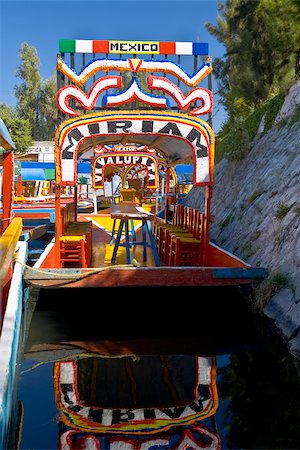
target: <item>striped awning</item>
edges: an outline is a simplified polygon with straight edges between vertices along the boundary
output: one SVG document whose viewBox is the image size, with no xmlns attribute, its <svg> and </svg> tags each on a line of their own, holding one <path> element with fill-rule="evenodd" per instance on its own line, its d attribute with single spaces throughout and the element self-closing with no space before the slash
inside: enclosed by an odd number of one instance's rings
<svg viewBox="0 0 300 450">
<path fill-rule="evenodd" d="M 192 184 L 193 182 L 193 165 L 186 165 L 182 164 L 184 165 L 177 165 L 176 168 L 176 172 L 179 185 L 180 184 Z"/>
</svg>

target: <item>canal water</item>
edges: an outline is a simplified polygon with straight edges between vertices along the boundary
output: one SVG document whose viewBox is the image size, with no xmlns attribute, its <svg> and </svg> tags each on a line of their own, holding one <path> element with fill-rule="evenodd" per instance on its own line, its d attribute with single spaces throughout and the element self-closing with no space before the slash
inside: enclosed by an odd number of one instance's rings
<svg viewBox="0 0 300 450">
<path fill-rule="evenodd" d="M 296 361 L 287 351 L 283 343 L 263 317 L 252 310 L 248 294 L 232 287 L 166 289 L 150 288 L 110 288 L 99 291 L 86 289 L 78 290 L 67 289 L 41 290 L 31 318 L 30 313 L 34 307 L 29 298 L 28 329 L 24 329 L 24 346 L 17 389 L 17 397 L 19 408 L 19 432 L 14 445 L 21 449 L 36 449 L 175 450 L 216 449 L 300 449 L 300 380 Z"/>
</svg>

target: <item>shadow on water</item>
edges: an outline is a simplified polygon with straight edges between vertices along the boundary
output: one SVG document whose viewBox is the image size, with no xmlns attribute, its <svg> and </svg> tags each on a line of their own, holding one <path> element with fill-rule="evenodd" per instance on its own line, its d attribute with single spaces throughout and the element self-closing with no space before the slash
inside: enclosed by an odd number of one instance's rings
<svg viewBox="0 0 300 450">
<path fill-rule="evenodd" d="M 173 449 L 192 450 L 200 448 L 218 449 L 300 449 L 299 411 L 300 385 L 295 362 L 287 352 L 283 343 L 270 329 L 265 320 L 251 309 L 247 294 L 234 287 L 150 288 L 64 289 L 41 289 L 26 337 L 18 387 L 18 398 L 22 402 L 24 414 L 19 449 L 57 449 L 162 450 Z"/>
<path fill-rule="evenodd" d="M 171 349 L 185 353 L 225 353 L 230 348 L 257 344 L 259 339 L 258 334 L 254 332 L 258 325 L 249 312 L 245 301 L 234 287 L 222 287 L 180 288 L 134 287 L 136 288 L 104 288 L 99 291 L 92 289 L 64 289 L 42 290 L 39 298 L 28 339 L 28 343 L 43 343 L 46 330 L 49 339 L 54 342 L 67 341 L 78 341 L 91 342 L 109 340 L 127 342 L 138 347 L 141 341 L 148 340 L 147 352 L 167 351 Z"/>
</svg>

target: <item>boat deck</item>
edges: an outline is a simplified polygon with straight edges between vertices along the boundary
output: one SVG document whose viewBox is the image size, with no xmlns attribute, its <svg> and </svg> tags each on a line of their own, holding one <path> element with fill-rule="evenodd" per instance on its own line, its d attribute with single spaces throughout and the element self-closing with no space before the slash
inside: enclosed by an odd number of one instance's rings
<svg viewBox="0 0 300 450">
<path fill-rule="evenodd" d="M 155 205 L 142 204 L 143 210 L 138 214 L 128 211 L 127 219 L 130 226 L 134 226 L 135 234 L 134 242 L 130 243 L 130 259 L 124 245 L 119 246 L 114 261 L 113 254 L 116 240 L 118 239 L 117 232 L 122 219 L 122 207 L 115 206 L 113 214 L 109 208 L 96 214 L 77 214 L 77 221 L 92 222 L 92 246 L 91 257 L 87 268 L 78 265 L 61 267 L 52 265 L 54 250 L 54 241 L 49 247 L 33 267 L 25 271 L 25 280 L 30 285 L 38 287 L 75 287 L 95 288 L 129 286 L 188 286 L 233 285 L 248 284 L 266 278 L 266 270 L 262 268 L 255 268 L 210 242 L 208 246 L 209 253 L 206 265 L 197 264 L 165 265 L 163 258 L 159 264 L 155 263 L 156 250 L 155 245 L 150 246 L 149 232 L 147 236 L 147 247 L 142 244 L 142 220 L 137 220 L 137 217 L 147 217 L 147 212 L 155 215 Z M 111 238 L 115 219 L 115 230 L 114 239 Z M 125 236 L 121 236 L 120 244 L 124 244 Z M 135 246 L 135 241 L 142 245 Z M 146 248 L 146 259 L 143 253 Z"/>
<path fill-rule="evenodd" d="M 101 211 L 101 213 L 83 214 L 78 214 L 78 220 L 88 221 L 92 221 L 93 226 L 92 235 L 92 260 L 91 267 L 96 268 L 106 267 L 112 265 L 111 261 L 113 253 L 115 240 L 116 240 L 116 234 L 121 220 L 116 219 L 114 239 L 112 239 L 112 235 L 114 220 L 111 216 L 109 207 L 106 209 Z M 133 246 L 131 250 L 131 254 L 133 265 L 137 264 L 138 266 L 151 267 L 155 266 L 154 258 L 150 248 L 147 248 L 147 259 L 145 263 L 143 260 L 143 246 Z M 126 251 L 125 247 L 119 247 L 118 250 L 115 265 L 126 265 Z M 133 220 L 133 223 L 137 239 L 140 239 L 142 232 L 142 220 Z M 141 207 L 149 212 L 154 212 L 154 208 L 153 205 L 145 204 Z M 121 243 L 124 243 L 125 239 L 123 234 L 121 238 Z"/>
</svg>

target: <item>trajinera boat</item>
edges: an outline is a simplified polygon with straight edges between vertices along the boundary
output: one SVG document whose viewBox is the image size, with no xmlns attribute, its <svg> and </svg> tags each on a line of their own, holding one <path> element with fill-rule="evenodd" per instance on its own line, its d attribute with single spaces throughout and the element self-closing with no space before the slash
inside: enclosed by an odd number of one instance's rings
<svg viewBox="0 0 300 450">
<path fill-rule="evenodd" d="M 59 123 L 55 136 L 55 235 L 34 266 L 25 271 L 26 284 L 37 292 L 42 288 L 92 288 L 101 289 L 111 287 L 191 287 L 250 284 L 266 277 L 266 269 L 252 267 L 244 261 L 213 243 L 209 238 L 212 219 L 210 211 L 214 180 L 214 159 L 215 141 L 212 125 L 213 96 L 212 91 L 212 59 L 208 54 L 208 45 L 204 43 L 178 42 L 146 42 L 61 40 L 57 63 L 57 100 Z M 90 160 L 93 189 L 107 200 L 106 208 L 90 213 L 78 213 L 78 192 L 77 165 L 82 159 Z M 180 190 L 176 174 L 176 165 L 192 165 L 193 171 L 192 185 L 203 193 L 203 210 L 188 205 L 188 195 Z M 113 184 L 109 197 L 104 193 L 109 183 Z M 186 62 L 187 71 L 180 67 L 181 59 Z M 208 87 L 197 87 L 205 78 Z M 68 201 L 64 198 L 68 189 Z"/>
<path fill-rule="evenodd" d="M 63 351 L 63 358 L 54 358 L 54 388 L 56 404 L 62 415 L 59 448 L 99 447 L 100 434 L 95 438 L 82 432 L 110 433 L 110 448 L 150 448 L 153 444 L 152 434 L 171 430 L 171 437 L 166 435 L 157 444 L 180 448 L 186 448 L 186 442 L 201 442 L 201 447 L 220 449 L 220 443 L 215 427 L 211 433 L 199 421 L 213 417 L 217 408 L 216 365 L 214 356 L 200 353 L 198 331 L 204 321 L 210 328 L 213 312 L 208 319 L 200 303 L 210 301 L 211 288 L 248 286 L 265 278 L 267 271 L 250 265 L 210 241 L 211 204 L 214 181 L 214 157 L 215 141 L 212 126 L 212 62 L 206 43 L 61 40 L 57 62 L 57 100 L 59 124 L 55 136 L 55 234 L 33 266 L 24 265 L 24 284 L 28 293 L 24 332 L 27 337 L 36 303 L 42 311 L 54 318 L 53 309 L 63 306 L 63 326 L 72 325 L 67 341 L 58 326 L 53 325 L 59 336 L 53 340 L 42 327 L 38 328 L 44 338 L 30 347 L 42 361 L 46 356 L 41 353 Z M 94 211 L 79 211 L 78 164 L 83 160 L 90 161 Z M 111 386 L 117 377 L 120 388 L 112 402 L 105 397 L 90 405 L 85 392 L 102 382 L 104 372 Z M 179 181 L 178 166 L 192 166 L 191 184 L 201 196 L 202 209 L 192 206 L 184 186 Z M 104 359 L 81 361 L 72 352 L 74 347 Z M 136 403 L 138 387 L 144 384 L 150 387 L 150 397 Z M 163 397 L 154 395 L 160 373 L 169 395 Z M 96 330 L 96 335 L 84 340 L 79 332 L 82 326 Z M 183 399 L 174 399 L 172 385 L 178 385 L 180 392 L 188 391 Z M 133 401 L 128 401 L 125 382 L 129 376 Z M 93 364 L 91 382 L 85 377 Z M 207 80 L 207 87 L 197 87 L 202 80 Z M 178 425 L 192 426 L 182 431 Z M 187 65 L 186 71 L 181 66 L 181 61 Z M 137 365 L 142 371 L 136 375 Z M 174 296 L 179 300 L 175 306 Z"/>
<path fill-rule="evenodd" d="M 7 434 L 9 427 L 14 402 L 15 388 L 15 377 L 17 369 L 19 341 L 22 335 L 21 324 L 23 305 L 23 272 L 27 257 L 27 241 L 21 241 L 22 225 L 22 218 L 14 217 L 13 212 L 14 170 L 14 157 L 15 145 L 4 122 L 0 118 L 0 142 L 2 174 L 0 182 L 2 210 L 0 222 L 0 341 L 0 448 L 5 448 Z M 17 260 L 22 264 L 15 264 L 15 254 L 19 255 Z"/>
</svg>

